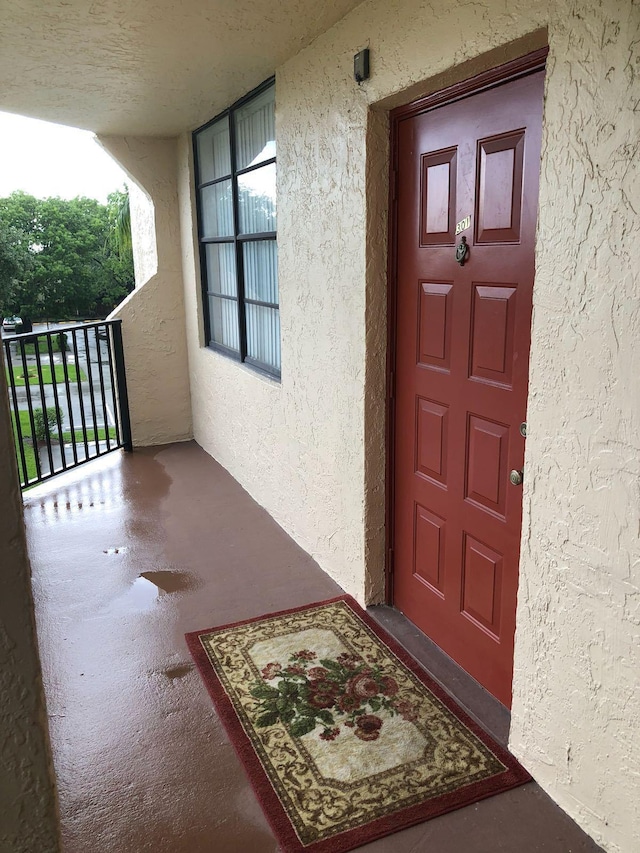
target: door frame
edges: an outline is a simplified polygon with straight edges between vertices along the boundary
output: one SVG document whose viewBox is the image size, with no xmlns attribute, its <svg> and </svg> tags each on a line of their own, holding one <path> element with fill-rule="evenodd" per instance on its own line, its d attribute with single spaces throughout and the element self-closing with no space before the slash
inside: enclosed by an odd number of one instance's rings
<svg viewBox="0 0 640 853">
<path fill-rule="evenodd" d="M 390 114 L 389 214 L 387 288 L 387 334 L 386 419 L 385 442 L 386 447 L 385 518 L 386 537 L 385 560 L 385 599 L 388 606 L 393 604 L 395 494 L 395 425 L 396 417 L 395 394 L 397 298 L 397 218 L 398 130 L 401 121 L 479 93 L 535 72 L 545 69 L 549 48 L 546 46 L 392 110 Z"/>
</svg>

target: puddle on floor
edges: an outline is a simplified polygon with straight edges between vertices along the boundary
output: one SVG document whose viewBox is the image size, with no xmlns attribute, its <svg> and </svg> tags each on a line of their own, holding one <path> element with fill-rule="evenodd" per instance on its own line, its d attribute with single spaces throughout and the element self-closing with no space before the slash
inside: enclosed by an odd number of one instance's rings
<svg viewBox="0 0 640 853">
<path fill-rule="evenodd" d="M 154 584 L 142 577 L 138 577 L 133 583 L 130 589 L 128 596 L 130 602 L 140 609 L 148 609 L 154 605 L 160 594 L 160 590 Z"/>
<path fill-rule="evenodd" d="M 194 588 L 196 584 L 194 577 L 185 572 L 163 570 L 159 571 L 142 572 L 139 579 L 144 579 L 157 587 L 161 593 L 172 593 Z"/>
<path fill-rule="evenodd" d="M 150 609 L 161 597 L 193 588 L 197 585 L 195 578 L 187 573 L 164 570 L 143 572 L 132 584 L 128 594 L 129 601 L 141 609 Z"/>
</svg>

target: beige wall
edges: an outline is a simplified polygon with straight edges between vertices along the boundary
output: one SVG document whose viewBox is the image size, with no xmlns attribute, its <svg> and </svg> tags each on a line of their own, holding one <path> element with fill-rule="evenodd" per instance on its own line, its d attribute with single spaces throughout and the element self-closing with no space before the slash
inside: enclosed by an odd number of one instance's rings
<svg viewBox="0 0 640 853">
<path fill-rule="evenodd" d="M 3 352 L 0 346 L 0 850 L 9 853 L 57 853 L 59 846 L 56 801 L 48 737 L 48 729 L 34 621 L 30 582 L 30 568 L 26 547 L 21 494 L 19 488 L 9 413 Z"/>
<path fill-rule="evenodd" d="M 136 287 L 140 287 L 158 273 L 158 242 L 156 233 L 155 206 L 147 192 L 131 179 L 128 183 L 131 221 L 136 223 L 132 229 L 132 250 L 136 283 Z"/>
<path fill-rule="evenodd" d="M 176 175 L 176 140 L 103 136 L 97 140 L 123 167 L 134 185 L 131 189 L 131 206 L 136 288 L 112 313 L 109 319 L 122 318 L 122 324 L 133 440 L 135 447 L 185 440 L 192 438 L 192 425 L 185 324 Z"/>
<path fill-rule="evenodd" d="M 195 436 L 344 588 L 364 601 L 381 600 L 384 538 L 384 406 L 386 214 L 386 109 L 540 45 L 540 29 L 548 28 L 549 47 L 529 413 L 524 531 L 511 746 L 545 789 L 609 851 L 640 849 L 637 803 L 640 731 L 638 694 L 640 603 L 638 557 L 638 437 L 640 424 L 638 267 L 634 253 L 638 237 L 638 124 L 631 110 L 640 96 L 638 9 L 629 2 L 494 0 L 457 6 L 443 1 L 366 2 L 277 71 L 278 214 L 283 383 L 275 383 L 203 347 L 199 282 L 195 264 L 189 139 L 181 139 L 179 182 L 186 312 Z M 360 88 L 352 80 L 352 54 L 366 45 L 372 50 L 372 78 Z"/>
<path fill-rule="evenodd" d="M 628 248 L 640 240 L 640 122 L 636 111 L 640 95 L 640 5 L 610 2 L 560 8 L 550 32 L 552 52 L 549 62 L 534 303 L 520 591 L 517 627 L 511 747 L 554 798 L 609 850 L 640 851 L 640 481 L 640 265 Z"/>
</svg>

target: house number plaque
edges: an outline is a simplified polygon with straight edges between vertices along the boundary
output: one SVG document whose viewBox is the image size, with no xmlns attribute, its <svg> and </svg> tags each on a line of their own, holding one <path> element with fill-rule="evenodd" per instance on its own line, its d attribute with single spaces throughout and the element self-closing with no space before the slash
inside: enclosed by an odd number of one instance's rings
<svg viewBox="0 0 640 853">
<path fill-rule="evenodd" d="M 471 221 L 471 216 L 467 216 L 456 224 L 455 235 L 459 234 L 465 230 L 470 227 Z"/>
</svg>

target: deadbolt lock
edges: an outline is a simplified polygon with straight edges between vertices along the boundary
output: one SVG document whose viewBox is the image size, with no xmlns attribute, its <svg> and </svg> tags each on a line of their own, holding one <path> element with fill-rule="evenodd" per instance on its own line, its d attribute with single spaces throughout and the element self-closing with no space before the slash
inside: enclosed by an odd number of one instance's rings
<svg viewBox="0 0 640 853">
<path fill-rule="evenodd" d="M 514 469 L 510 473 L 509 478 L 512 485 L 517 486 L 521 485 L 523 481 L 523 471 Z"/>
</svg>

